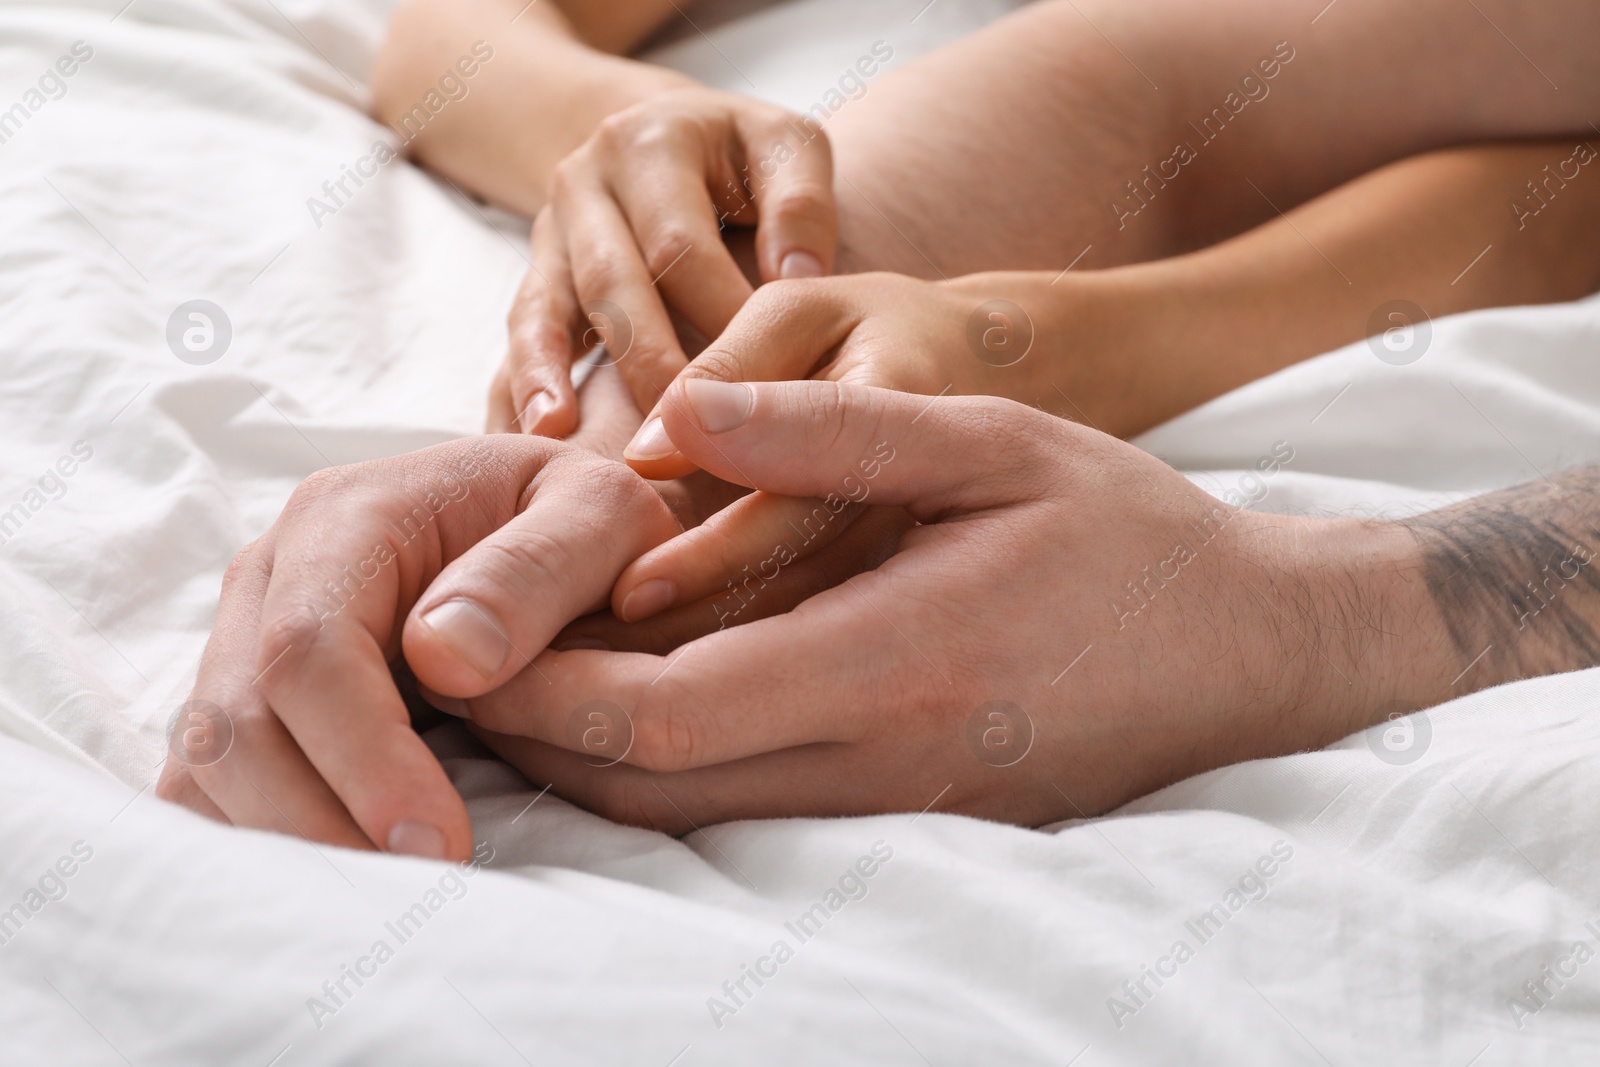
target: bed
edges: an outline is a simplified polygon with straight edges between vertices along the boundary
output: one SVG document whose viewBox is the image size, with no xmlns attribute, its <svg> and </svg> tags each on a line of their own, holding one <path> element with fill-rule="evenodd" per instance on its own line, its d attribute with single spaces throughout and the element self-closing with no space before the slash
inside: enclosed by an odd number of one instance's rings
<svg viewBox="0 0 1600 1067">
<path fill-rule="evenodd" d="M 1585 828 L 1600 812 L 1600 670 L 1522 681 L 1375 727 L 1326 749 L 1223 769 L 1173 786 L 1102 818 L 1028 830 L 942 814 L 732 823 L 673 838 L 614 825 L 539 791 L 449 726 L 429 734 L 472 812 L 482 860 L 466 870 L 218 826 L 152 796 L 167 723 L 192 681 L 226 563 L 314 469 L 413 449 L 479 430 L 486 379 L 504 350 L 504 312 L 523 270 L 526 226 L 405 163 L 388 164 L 328 213 L 308 206 L 383 133 L 364 114 L 364 78 L 383 29 L 384 0 L 15 0 L 0 5 L 0 421 L 0 1034 L 0 1063 L 69 1064 L 772 1064 L 1539 1063 L 1600 1057 L 1600 871 Z M 1480 313 L 1430 323 L 1418 358 L 1399 364 L 1358 343 L 1257 382 L 1148 433 L 1139 443 L 1219 493 L 1284 442 L 1293 454 L 1252 505 L 1270 511 L 1400 516 L 1600 457 L 1600 299 Z M 892 42 L 898 64 L 1009 9 L 1006 0 L 794 0 L 777 6 L 706 12 L 701 28 L 659 43 L 657 57 L 709 81 L 805 109 L 876 39 Z"/>
</svg>

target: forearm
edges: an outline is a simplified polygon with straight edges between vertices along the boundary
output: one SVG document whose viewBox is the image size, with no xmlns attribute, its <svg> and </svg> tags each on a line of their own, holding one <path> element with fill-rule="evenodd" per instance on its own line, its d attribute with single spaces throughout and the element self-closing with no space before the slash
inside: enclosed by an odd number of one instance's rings
<svg viewBox="0 0 1600 1067">
<path fill-rule="evenodd" d="M 1056 358 L 1059 387 L 1107 431 L 1128 436 L 1286 366 L 1403 323 L 1374 315 L 1391 301 L 1405 300 L 1435 317 L 1491 306 L 1545 303 L 1579 298 L 1600 287 L 1600 243 L 1579 238 L 1600 228 L 1600 153 L 1577 140 L 1448 150 L 1400 162 L 1356 180 L 1242 236 L 1187 256 L 1070 277 L 1054 287 L 1068 303 L 1073 328 L 1058 331 L 1071 349 Z"/>
<path fill-rule="evenodd" d="M 601 51 L 619 55 L 631 52 L 675 16 L 680 16 L 694 4 L 694 0 L 554 0 L 579 38 Z"/>
<path fill-rule="evenodd" d="M 1058 270 L 1081 257 L 1080 269 L 1099 269 L 1191 251 L 1231 236 L 1387 163 L 1439 148 L 1488 140 L 1592 132 L 1586 122 L 1600 107 L 1600 67 L 1589 60 L 1590 42 L 1600 38 L 1600 6 L 1569 0 L 1423 0 L 1398 6 L 1373 0 L 1342 0 L 1327 9 L 1269 0 L 1200 4 L 1191 0 L 1042 0 L 873 82 L 868 93 L 827 120 L 836 163 L 841 272 L 888 270 L 930 279 L 997 270 Z M 1561 88 L 1559 94 L 1517 50 L 1520 46 Z M 1518 46 L 1509 45 L 1484 16 L 1512 32 Z"/>
<path fill-rule="evenodd" d="M 1262 567 L 1251 581 L 1262 612 L 1272 616 L 1280 642 L 1264 659 L 1303 680 L 1289 718 L 1321 724 L 1324 742 L 1390 717 L 1514 680 L 1600 665 L 1600 467 L 1590 466 L 1473 499 L 1405 522 L 1262 518 L 1258 543 L 1275 545 L 1286 565 Z"/>
<path fill-rule="evenodd" d="M 1291 206 L 1389 162 L 1440 148 L 1493 140 L 1589 134 L 1591 114 L 1600 103 L 1600 67 L 1592 62 L 1592 42 L 1600 36 L 1600 7 L 1582 0 L 1417 0 L 1402 5 L 1366 0 L 1304 6 L 1273 0 L 1232 0 L 1221 5 L 1174 0 L 1136 6 L 1096 0 L 1095 23 L 1155 78 L 1169 104 L 1160 155 L 1141 162 L 1157 167 L 1181 143 L 1195 156 L 1151 203 L 1152 223 L 1166 227 L 1178 246 L 1202 247 Z M 1119 194 L 1143 182 L 1144 170 L 1119 177 Z"/>
<path fill-rule="evenodd" d="M 462 186 L 520 213 L 532 215 L 542 206 L 547 179 L 557 163 L 586 140 L 603 118 L 666 88 L 693 83 L 674 72 L 603 53 L 585 42 L 558 8 L 546 2 L 527 5 L 518 0 L 415 0 L 396 11 L 372 77 L 373 106 L 378 119 L 396 130 L 416 157 Z M 406 121 L 478 40 L 493 49 L 493 58 L 481 64 L 465 95 L 425 121 Z"/>
</svg>

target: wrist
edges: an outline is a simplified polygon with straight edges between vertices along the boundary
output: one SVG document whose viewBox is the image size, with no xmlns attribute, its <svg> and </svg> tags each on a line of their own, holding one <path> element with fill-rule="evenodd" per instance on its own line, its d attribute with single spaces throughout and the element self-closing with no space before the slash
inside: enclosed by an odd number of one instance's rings
<svg viewBox="0 0 1600 1067">
<path fill-rule="evenodd" d="M 501 88 L 507 104 L 473 134 L 473 151 L 489 150 L 494 164 L 473 184 L 492 199 L 531 218 L 544 206 L 549 180 L 562 160 L 584 145 L 608 117 L 662 93 L 695 85 L 691 78 L 666 69 L 598 52 L 577 41 L 559 39 L 546 42 L 537 53 L 519 57 L 540 73 L 536 78 L 520 79 Z"/>
<path fill-rule="evenodd" d="M 584 95 L 592 102 L 594 121 L 589 130 L 604 118 L 667 92 L 700 87 L 700 83 L 688 76 L 667 68 L 623 57 L 600 55 L 583 91 Z"/>
<path fill-rule="evenodd" d="M 1050 281 L 1034 305 L 1041 309 L 1039 326 L 1040 350 L 1034 386 L 1049 411 L 1121 438 L 1130 438 L 1210 398 L 1198 388 L 1197 375 L 1216 363 L 1202 347 L 1213 332 L 1204 323 L 1220 311 L 1192 298 L 1178 277 L 1154 275 L 1147 267 L 1132 267 L 1101 271 L 1074 272 Z"/>
<path fill-rule="evenodd" d="M 585 143 L 608 117 L 664 93 L 698 85 L 693 79 L 674 71 L 626 58 L 601 53 L 574 42 L 569 47 L 579 54 L 569 66 L 570 77 L 563 80 L 561 91 L 545 102 L 558 114 L 559 129 L 552 131 L 537 174 L 528 175 L 542 189 L 556 163 Z"/>
<path fill-rule="evenodd" d="M 1293 342 L 1273 343 L 1266 338 L 1293 336 L 1294 322 L 1285 320 L 1286 295 L 1273 279 L 1252 267 L 1238 270 L 1239 256 L 1231 251 L 1210 250 L 1162 261 L 1065 276 L 1051 287 L 1057 292 L 1048 329 L 1053 349 L 1046 361 L 1056 375 L 1056 396 L 1067 395 L 1084 414 L 1075 414 L 1070 405 L 1057 414 L 1090 419 L 1103 431 L 1124 438 L 1133 437 L 1321 349 L 1307 344 L 1300 356 Z"/>
<path fill-rule="evenodd" d="M 1460 669 L 1429 593 L 1423 555 L 1416 538 L 1400 523 L 1351 518 L 1315 519 L 1250 513 L 1245 565 L 1239 574 L 1245 602 L 1267 618 L 1266 639 L 1258 650 L 1257 676 L 1281 678 L 1268 720 L 1296 723 L 1298 747 L 1321 747 L 1393 715 L 1426 708 L 1450 698 Z"/>
</svg>

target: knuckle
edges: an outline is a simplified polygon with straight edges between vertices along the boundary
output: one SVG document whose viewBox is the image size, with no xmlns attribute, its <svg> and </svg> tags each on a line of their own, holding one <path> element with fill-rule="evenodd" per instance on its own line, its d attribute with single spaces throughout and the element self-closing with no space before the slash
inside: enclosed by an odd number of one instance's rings
<svg viewBox="0 0 1600 1067">
<path fill-rule="evenodd" d="M 182 803 L 194 788 L 194 784 L 186 769 L 172 769 L 168 768 L 158 780 L 154 792 L 159 799 L 175 803 Z"/>
<path fill-rule="evenodd" d="M 293 674 L 292 666 L 312 653 L 326 638 L 326 630 L 322 620 L 315 615 L 310 606 L 275 617 L 263 623 L 258 640 L 258 655 L 256 668 L 260 673 L 258 683 L 264 692 L 270 695 L 282 680 Z"/>
<path fill-rule="evenodd" d="M 547 204 L 539 210 L 534 219 L 530 234 L 530 242 L 536 245 L 540 240 L 549 238 L 555 225 L 554 209 Z M 530 271 L 529 278 L 534 277 L 534 272 Z"/>
<path fill-rule="evenodd" d="M 694 245 L 694 237 L 681 222 L 675 221 L 660 227 L 646 239 L 644 247 L 645 264 L 653 277 L 658 278 L 687 254 Z"/>
<path fill-rule="evenodd" d="M 819 220 L 832 221 L 835 213 L 835 202 L 831 192 L 819 183 L 807 181 L 792 183 L 776 194 L 772 209 L 775 220 L 781 223 L 808 222 Z"/>
<path fill-rule="evenodd" d="M 617 515 L 636 515 L 641 506 L 660 499 L 659 494 L 639 475 L 624 463 L 575 452 L 568 459 L 577 465 L 569 476 L 582 485 L 587 500 L 591 502 L 585 516 L 574 516 L 572 521 L 598 536 L 613 530 Z"/>
<path fill-rule="evenodd" d="M 482 544 L 483 554 L 478 562 L 482 569 L 485 586 L 503 595 L 509 589 L 546 589 L 561 585 L 563 577 L 576 573 L 569 549 L 553 535 L 537 529 L 518 531 L 517 537 L 493 540 Z"/>
<path fill-rule="evenodd" d="M 682 139 L 684 131 L 684 119 L 675 113 L 663 113 L 660 109 L 635 106 L 609 115 L 597 125 L 590 142 L 598 152 L 611 159 L 632 160 L 643 154 L 674 150 Z"/>
<path fill-rule="evenodd" d="M 574 259 L 572 266 L 573 278 L 577 292 L 588 299 L 611 294 L 623 288 L 630 274 L 626 259 L 614 249 L 602 246 L 588 248 L 583 255 Z"/>
<path fill-rule="evenodd" d="M 265 706 L 253 706 L 229 716 L 233 735 L 233 749 L 242 754 L 270 752 L 278 748 L 279 731 L 284 729 L 272 711 Z M 224 760 L 214 766 L 221 767 L 228 761 Z"/>
<path fill-rule="evenodd" d="M 830 301 L 836 290 L 837 278 L 798 278 L 773 280 L 764 284 L 757 289 L 740 313 L 767 328 L 771 328 L 810 311 L 818 305 Z"/>
<path fill-rule="evenodd" d="M 562 202 L 569 200 L 576 191 L 591 184 L 590 177 L 592 166 L 589 147 L 585 145 L 580 147 L 557 163 L 551 172 L 550 185 L 551 201 Z"/>
<path fill-rule="evenodd" d="M 649 123 L 638 112 L 630 108 L 607 116 L 596 126 L 592 140 L 596 146 L 607 152 L 624 151 L 636 144 L 644 126 Z"/>
<path fill-rule="evenodd" d="M 222 576 L 222 588 L 224 595 L 256 570 L 255 554 L 259 539 L 247 544 L 231 559 Z"/>
<path fill-rule="evenodd" d="M 640 410 L 649 411 L 657 404 L 677 374 L 685 365 L 682 356 L 653 346 L 638 345 L 618 366 L 634 395 Z"/>
<path fill-rule="evenodd" d="M 810 138 L 799 147 L 799 152 L 811 154 L 831 168 L 833 157 L 831 139 L 824 126 L 806 116 L 788 112 L 785 117 L 784 132 L 787 133 L 789 124 L 805 127 Z"/>
<path fill-rule="evenodd" d="M 848 403 L 845 386 L 839 382 L 830 380 L 804 392 L 804 402 L 807 406 L 808 424 L 816 428 L 818 452 L 830 455 L 848 435 L 848 427 L 852 421 L 848 416 Z M 872 434 L 876 437 L 876 425 Z"/>
<path fill-rule="evenodd" d="M 357 480 L 351 467 L 326 467 L 314 472 L 303 480 L 292 493 L 285 509 L 285 514 L 300 514 L 308 510 L 320 507 L 329 499 L 336 499 Z"/>
<path fill-rule="evenodd" d="M 616 503 L 627 503 L 650 495 L 654 492 L 640 476 L 623 463 L 608 460 L 592 464 L 586 476 L 591 494 L 601 500 Z"/>
<path fill-rule="evenodd" d="M 729 349 L 712 347 L 705 350 L 699 354 L 683 372 L 684 376 L 729 381 L 746 381 L 743 356 Z"/>
<path fill-rule="evenodd" d="M 959 419 L 963 435 L 970 439 L 985 441 L 1004 468 L 1020 472 L 1034 468 L 1049 455 L 1048 432 L 1032 416 L 1038 413 L 1025 406 L 1002 398 L 986 396 L 960 399 Z"/>
<path fill-rule="evenodd" d="M 633 749 L 630 761 L 642 769 L 659 772 L 673 772 L 694 768 L 701 747 L 698 726 L 670 701 L 664 701 L 635 712 L 633 727 Z"/>
</svg>

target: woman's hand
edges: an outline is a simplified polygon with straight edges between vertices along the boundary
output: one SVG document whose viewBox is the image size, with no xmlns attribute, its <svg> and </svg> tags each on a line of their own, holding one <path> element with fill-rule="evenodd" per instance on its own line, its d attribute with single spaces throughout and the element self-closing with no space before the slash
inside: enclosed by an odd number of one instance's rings
<svg viewBox="0 0 1600 1067">
<path fill-rule="evenodd" d="M 722 225 L 755 226 L 756 271 L 762 281 L 820 276 L 832 271 L 836 238 L 831 156 L 825 134 L 794 113 L 735 94 L 692 87 L 663 93 L 605 119 L 591 138 L 555 168 L 548 206 L 535 221 L 532 268 L 510 316 L 511 349 L 492 398 L 490 424 L 564 437 L 577 423 L 577 408 L 569 374 L 575 356 L 602 342 L 628 382 L 640 410 L 647 411 L 688 360 L 674 328 L 673 314 L 707 339 L 719 335 L 752 293 L 751 283 L 723 242 Z"/>
<path fill-rule="evenodd" d="M 1111 437 L 1005 400 L 922 396 L 823 382 L 728 384 L 689 379 L 674 385 L 662 405 L 668 431 L 692 460 L 719 476 L 794 497 L 839 493 L 907 509 L 919 522 L 887 564 L 811 598 L 792 612 L 694 640 L 666 656 L 588 650 L 548 651 L 510 685 L 465 702 L 476 733 L 537 782 L 608 817 L 676 832 L 728 819 L 836 815 L 941 809 L 1031 825 L 1103 811 L 1179 778 L 1229 763 L 1320 746 L 1381 718 L 1385 700 L 1434 698 L 1459 670 L 1428 595 L 1416 539 L 1400 524 L 1284 518 L 1241 511 L 1207 495 L 1160 461 Z"/>
<path fill-rule="evenodd" d="M 1051 287 L 1048 276 L 1018 273 L 975 275 L 941 283 L 892 274 L 871 274 L 766 285 L 751 298 L 721 337 L 687 366 L 681 377 L 736 381 L 769 381 L 813 377 L 927 395 L 995 395 L 1058 411 L 1066 394 L 1053 387 L 1067 331 L 1056 324 L 1072 317 L 1077 292 L 1068 286 Z M 756 492 L 743 497 L 682 536 L 644 555 L 623 573 L 612 596 L 617 616 L 633 622 L 718 593 L 724 625 L 747 620 L 737 588 L 772 558 L 804 558 L 830 543 L 849 526 L 863 506 L 857 500 L 835 509 L 823 501 Z M 666 433 L 659 412 L 652 412 L 623 454 L 632 467 L 651 479 L 675 478 L 694 468 Z"/>
</svg>

